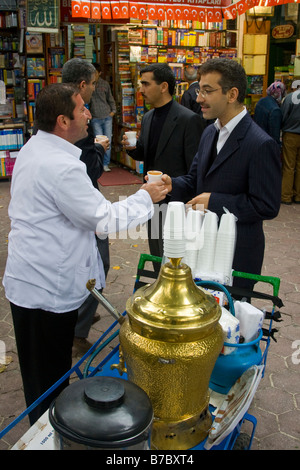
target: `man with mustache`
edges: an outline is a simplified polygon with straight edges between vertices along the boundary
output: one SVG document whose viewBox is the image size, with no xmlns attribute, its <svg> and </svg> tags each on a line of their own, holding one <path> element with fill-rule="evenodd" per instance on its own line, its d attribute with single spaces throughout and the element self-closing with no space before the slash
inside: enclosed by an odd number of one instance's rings
<svg viewBox="0 0 300 470">
<path fill-rule="evenodd" d="M 62 83 L 50 85 L 42 89 L 37 96 L 35 117 L 38 131 L 20 150 L 15 165 L 12 178 L 9 216 L 11 220 L 6 267 L 3 282 L 6 296 L 10 302 L 27 407 L 45 392 L 71 368 L 74 332 L 79 309 L 89 295 L 86 284 L 89 279 L 96 278 L 96 288 L 100 289 L 106 284 L 103 264 L 96 245 L 95 234 L 106 234 L 133 227 L 145 222 L 153 213 L 153 203 L 163 200 L 167 191 L 162 182 L 145 184 L 132 196 L 119 202 L 111 203 L 94 187 L 86 171 L 86 165 L 80 160 L 81 150 L 74 144 L 80 139 L 87 137 L 90 114 L 85 105 L 77 86 Z M 49 406 L 51 402 L 68 383 L 67 379 L 29 414 L 30 424 L 34 423 Z"/>
<path fill-rule="evenodd" d="M 127 138 L 124 134 L 122 143 L 131 157 L 136 160 L 144 162 L 144 176 L 150 170 L 158 170 L 175 177 L 187 173 L 197 151 L 200 138 L 205 126 L 201 116 L 186 108 L 173 99 L 176 81 L 173 71 L 167 64 L 151 64 L 141 70 L 141 90 L 146 104 L 150 104 L 153 108 L 144 115 L 142 122 L 140 135 L 135 148 L 128 146 Z M 157 220 L 165 214 L 161 213 L 154 217 L 148 225 L 148 238 L 150 254 L 163 257 L 163 249 L 162 232 L 163 220 Z M 168 202 L 169 198 L 165 199 L 164 203 Z"/>
</svg>

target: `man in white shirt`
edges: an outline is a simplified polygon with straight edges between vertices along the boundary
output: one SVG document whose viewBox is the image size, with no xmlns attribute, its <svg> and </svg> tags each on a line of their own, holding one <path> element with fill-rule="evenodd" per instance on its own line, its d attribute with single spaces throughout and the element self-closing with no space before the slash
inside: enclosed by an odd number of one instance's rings
<svg viewBox="0 0 300 470">
<path fill-rule="evenodd" d="M 202 134 L 198 151 L 187 175 L 174 178 L 163 176 L 163 180 L 168 184 L 173 200 L 182 200 L 196 208 L 197 203 L 217 214 L 220 220 L 225 208 L 237 217 L 237 233 L 236 248 L 233 263 L 233 269 L 247 273 L 260 274 L 263 260 L 265 243 L 263 229 L 263 221 L 276 217 L 280 208 L 281 178 L 280 152 L 277 143 L 255 123 L 243 105 L 247 88 L 247 78 L 243 67 L 233 60 L 227 59 L 211 59 L 201 65 L 199 87 L 197 100 L 201 105 L 204 119 L 216 119 L 215 123 L 208 126 Z M 253 280 L 234 278 L 234 285 L 251 291 L 253 287 Z"/>
<path fill-rule="evenodd" d="M 91 116 L 76 86 L 69 84 L 54 84 L 44 88 L 39 94 L 36 103 L 36 122 L 38 131 L 20 151 L 13 172 L 9 210 L 11 229 L 9 236 L 8 255 L 3 283 L 7 297 L 11 305 L 20 364 L 27 407 L 32 403 L 70 369 L 72 357 L 72 345 L 78 309 L 89 295 L 85 282 L 92 278 L 97 280 L 96 288 L 103 288 L 105 281 L 103 266 L 96 244 L 95 232 L 100 235 L 133 227 L 145 222 L 152 216 L 154 203 L 164 199 L 167 191 L 163 184 L 144 184 L 139 191 L 125 200 L 112 204 L 94 187 L 87 173 L 85 164 L 80 161 L 81 150 L 73 144 L 87 135 L 87 124 Z M 30 413 L 30 423 L 34 422 L 48 407 L 53 398 L 67 385 L 67 381 Z"/>
</svg>

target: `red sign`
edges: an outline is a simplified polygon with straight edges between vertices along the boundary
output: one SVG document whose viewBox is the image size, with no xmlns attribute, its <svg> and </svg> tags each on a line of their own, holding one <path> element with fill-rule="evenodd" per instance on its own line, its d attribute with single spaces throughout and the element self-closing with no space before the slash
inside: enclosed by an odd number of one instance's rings
<svg viewBox="0 0 300 470">
<path fill-rule="evenodd" d="M 121 14 L 121 18 L 129 18 L 129 2 L 126 0 L 120 0 L 120 6 Z"/>
<path fill-rule="evenodd" d="M 141 20 L 146 20 L 147 18 L 147 4 L 145 3 L 138 3 L 138 18 Z"/>
<path fill-rule="evenodd" d="M 75 20 L 75 22 L 86 22 L 97 23 L 95 22 L 109 23 L 109 19 L 113 17 L 116 19 L 115 23 L 121 23 L 130 18 L 146 19 L 151 8 L 150 16 L 154 19 L 174 19 L 182 17 L 182 19 L 198 20 L 200 11 L 200 21 L 202 21 L 203 11 L 203 7 L 210 11 L 215 10 L 214 13 L 218 12 L 216 17 L 219 18 L 219 12 L 227 5 L 231 5 L 231 0 L 147 0 L 147 2 L 138 0 L 131 1 L 129 0 L 119 0 L 120 13 L 115 7 L 114 13 L 111 8 L 112 5 L 119 6 L 116 2 L 96 0 L 60 0 L 60 12 L 61 22 L 70 23 Z M 152 9 L 152 4 L 156 12 L 156 18 L 154 18 L 154 9 Z M 218 18 L 211 21 L 220 21 Z M 177 14 L 174 13 L 177 8 Z"/>
<path fill-rule="evenodd" d="M 111 19 L 111 2 L 107 1 L 101 1 L 101 10 L 102 18 L 105 19 Z"/>
<path fill-rule="evenodd" d="M 91 18 L 94 19 L 101 19 L 101 10 L 100 1 L 91 0 Z"/>
<path fill-rule="evenodd" d="M 112 17 L 113 19 L 120 18 L 121 18 L 120 2 L 118 1 L 111 1 L 111 7 Z"/>
<path fill-rule="evenodd" d="M 273 28 L 272 33 L 272 37 L 276 39 L 282 39 L 282 38 L 286 39 L 291 37 L 294 33 L 294 26 L 291 24 L 287 24 L 285 25 L 279 25 Z"/>
<path fill-rule="evenodd" d="M 237 8 L 236 4 L 233 4 L 227 7 L 222 9 L 223 13 L 225 19 L 235 19 L 237 15 Z"/>
<path fill-rule="evenodd" d="M 81 4 L 80 0 L 72 0 L 72 16 L 73 18 L 77 17 L 81 17 Z"/>
<path fill-rule="evenodd" d="M 259 0 L 239 0 L 234 3 L 229 0 L 147 0 L 147 2 L 138 0 L 72 0 L 61 0 L 61 21 L 68 23 L 74 20 L 78 22 L 95 22 L 110 23 L 111 18 L 116 23 L 124 23 L 131 18 L 143 20 L 149 19 L 156 20 L 187 20 L 204 22 L 207 24 L 213 22 L 221 22 L 223 17 L 226 19 L 235 19 L 238 14 L 242 14 L 249 9 L 256 5 Z M 286 2 L 290 0 L 261 0 L 265 2 Z"/>
<path fill-rule="evenodd" d="M 132 18 L 137 19 L 138 17 L 138 3 L 136 2 L 130 2 L 129 5 L 129 17 Z"/>
</svg>

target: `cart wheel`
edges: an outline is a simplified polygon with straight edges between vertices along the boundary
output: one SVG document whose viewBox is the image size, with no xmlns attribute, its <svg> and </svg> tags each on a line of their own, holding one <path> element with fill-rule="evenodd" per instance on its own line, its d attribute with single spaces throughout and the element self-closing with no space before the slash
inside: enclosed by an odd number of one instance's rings
<svg viewBox="0 0 300 470">
<path fill-rule="evenodd" d="M 248 434 L 244 433 L 240 433 L 235 442 L 234 447 L 233 445 L 233 450 L 247 450 L 249 449 L 250 441 L 250 437 Z"/>
</svg>

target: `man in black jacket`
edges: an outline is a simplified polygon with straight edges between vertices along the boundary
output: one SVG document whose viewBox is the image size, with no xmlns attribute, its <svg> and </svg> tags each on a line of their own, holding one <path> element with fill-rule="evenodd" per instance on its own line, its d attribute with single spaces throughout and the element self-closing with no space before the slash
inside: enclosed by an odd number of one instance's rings
<svg viewBox="0 0 300 470">
<path fill-rule="evenodd" d="M 135 148 L 128 146 L 127 136 L 124 135 L 122 142 L 128 153 L 133 159 L 144 162 L 144 175 L 150 170 L 159 170 L 174 177 L 186 174 L 189 170 L 190 166 L 197 151 L 201 135 L 205 127 L 203 121 L 199 115 L 186 108 L 173 99 L 176 82 L 172 69 L 166 64 L 151 64 L 141 69 L 141 91 L 146 103 L 152 105 L 152 109 L 145 114 L 142 121 L 141 132 Z M 148 223 L 148 238 L 150 254 L 163 257 L 163 250 L 162 229 L 165 215 L 161 210 L 160 214 L 155 213 L 154 217 Z M 168 196 L 164 202 L 169 202 Z"/>
<path fill-rule="evenodd" d="M 79 58 L 73 58 L 65 63 L 62 70 L 62 81 L 65 83 L 73 83 L 78 86 L 81 96 L 86 104 L 88 104 L 95 89 L 96 79 L 96 69 L 91 63 Z M 95 143 L 94 135 L 91 123 L 88 123 L 88 136 L 74 144 L 83 151 L 80 158 L 86 165 L 88 174 L 95 188 L 99 189 L 98 184 L 98 180 L 103 172 L 103 157 L 109 145 L 108 137 L 99 143 Z M 74 345 L 83 353 L 92 346 L 86 339 L 92 324 L 97 318 L 95 314 L 98 306 L 98 302 L 91 294 L 79 310 L 78 320 L 76 325 Z M 104 267 L 105 277 L 109 269 L 109 244 L 108 237 L 101 239 L 96 236 L 97 244 Z"/>
</svg>

